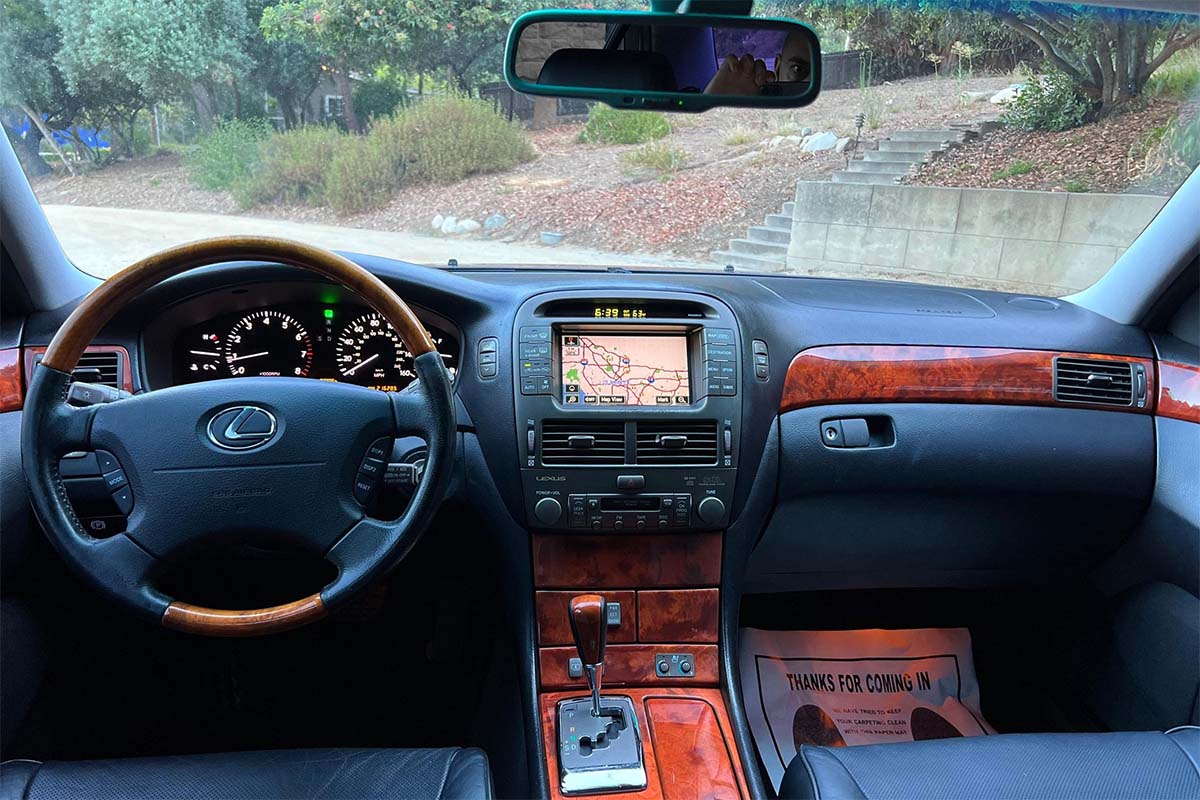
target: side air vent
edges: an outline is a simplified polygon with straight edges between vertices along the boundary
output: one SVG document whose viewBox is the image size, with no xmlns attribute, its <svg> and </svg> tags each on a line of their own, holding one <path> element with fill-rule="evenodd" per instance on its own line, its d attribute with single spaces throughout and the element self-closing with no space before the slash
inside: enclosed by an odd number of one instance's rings
<svg viewBox="0 0 1200 800">
<path fill-rule="evenodd" d="M 718 429 L 716 420 L 672 421 L 668 422 L 642 421 L 637 423 L 636 434 L 636 463 L 642 465 L 716 465 L 718 457 Z"/>
<path fill-rule="evenodd" d="M 1055 362 L 1055 398 L 1060 401 L 1121 406 L 1132 406 L 1134 402 L 1134 368 L 1129 362 L 1057 358 Z"/>
<path fill-rule="evenodd" d="M 120 354 L 116 351 L 95 351 L 84 353 L 73 371 L 74 378 L 84 382 L 101 384 L 115 388 L 121 388 L 122 378 L 120 373 L 121 363 Z"/>
<path fill-rule="evenodd" d="M 623 421 L 544 420 L 542 426 L 541 462 L 545 466 L 582 465 L 620 465 L 625 463 L 625 425 Z"/>
</svg>

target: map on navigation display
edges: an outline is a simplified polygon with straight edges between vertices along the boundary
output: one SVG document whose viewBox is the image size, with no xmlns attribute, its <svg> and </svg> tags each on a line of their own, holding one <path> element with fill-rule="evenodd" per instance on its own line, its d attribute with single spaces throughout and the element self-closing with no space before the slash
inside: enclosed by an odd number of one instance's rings
<svg viewBox="0 0 1200 800">
<path fill-rule="evenodd" d="M 585 335 L 562 335 L 561 346 L 561 370 L 564 404 L 685 405 L 690 403 L 690 393 L 686 335 L 656 336 Z"/>
</svg>

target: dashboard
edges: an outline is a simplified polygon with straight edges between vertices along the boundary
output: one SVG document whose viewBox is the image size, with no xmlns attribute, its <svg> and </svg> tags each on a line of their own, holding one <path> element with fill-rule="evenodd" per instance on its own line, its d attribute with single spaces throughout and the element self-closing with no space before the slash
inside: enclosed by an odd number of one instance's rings
<svg viewBox="0 0 1200 800">
<path fill-rule="evenodd" d="M 268 283 L 214 291 L 194 297 L 165 310 L 147 327 L 145 346 L 150 385 L 161 387 L 240 377 L 299 377 L 356 384 L 383 391 L 400 391 L 416 379 L 412 352 L 384 317 L 336 286 L 313 283 Z M 414 308 L 437 348 L 452 378 L 457 375 L 461 335 L 451 321 L 423 309 Z"/>
</svg>

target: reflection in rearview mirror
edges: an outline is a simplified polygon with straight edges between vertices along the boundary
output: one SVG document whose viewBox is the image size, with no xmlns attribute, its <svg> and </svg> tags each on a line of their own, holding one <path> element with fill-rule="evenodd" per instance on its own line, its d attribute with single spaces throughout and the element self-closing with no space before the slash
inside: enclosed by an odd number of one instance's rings
<svg viewBox="0 0 1200 800">
<path fill-rule="evenodd" d="M 810 28 L 787 20 L 632 12 L 549 12 L 527 13 L 514 24 L 505 59 L 506 77 L 513 89 L 530 94 L 597 99 L 618 107 L 655 108 L 665 110 L 701 110 L 720 105 L 792 107 L 810 104 L 819 92 L 819 45 Z"/>
</svg>

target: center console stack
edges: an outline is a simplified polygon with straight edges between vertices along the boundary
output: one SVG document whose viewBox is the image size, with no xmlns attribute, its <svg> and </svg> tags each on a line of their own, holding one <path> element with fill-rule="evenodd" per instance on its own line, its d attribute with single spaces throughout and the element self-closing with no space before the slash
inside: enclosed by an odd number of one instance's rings
<svg viewBox="0 0 1200 800">
<path fill-rule="evenodd" d="M 727 526 L 736 467 L 741 404 L 739 382 L 745 369 L 738 326 L 729 307 L 710 297 L 666 292 L 641 295 L 614 293 L 598 299 L 590 292 L 561 292 L 537 296 L 522 305 L 516 320 L 515 395 L 527 521 L 535 529 L 569 532 L 614 532 L 712 530 Z"/>
</svg>

